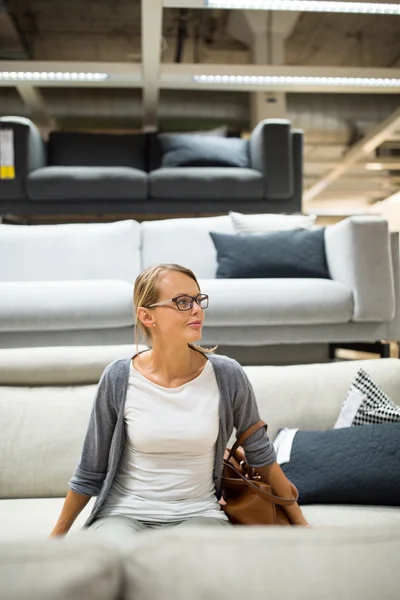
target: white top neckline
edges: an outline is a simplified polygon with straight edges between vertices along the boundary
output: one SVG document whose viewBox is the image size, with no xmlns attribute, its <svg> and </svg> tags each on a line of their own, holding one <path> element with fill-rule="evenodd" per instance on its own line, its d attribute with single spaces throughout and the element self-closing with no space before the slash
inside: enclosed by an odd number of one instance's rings
<svg viewBox="0 0 400 600">
<path fill-rule="evenodd" d="M 146 377 L 135 368 L 133 365 L 132 359 L 130 362 L 130 368 L 131 374 L 137 375 L 139 377 L 144 380 L 149 384 L 168 393 L 172 393 L 177 392 L 183 389 L 190 384 L 199 380 L 209 369 L 211 365 L 209 360 L 207 360 L 206 364 L 203 368 L 199 375 L 187 382 L 178 387 L 168 388 L 155 383 Z"/>
</svg>

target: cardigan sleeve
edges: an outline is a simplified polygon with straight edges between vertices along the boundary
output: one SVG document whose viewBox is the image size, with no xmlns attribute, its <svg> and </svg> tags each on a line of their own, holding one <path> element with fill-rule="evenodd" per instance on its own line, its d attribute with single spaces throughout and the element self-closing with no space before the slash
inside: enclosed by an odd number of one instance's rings
<svg viewBox="0 0 400 600">
<path fill-rule="evenodd" d="M 73 475 L 69 481 L 69 486 L 72 491 L 84 495 L 95 496 L 99 494 L 107 473 L 111 443 L 117 420 L 117 414 L 113 402 L 113 388 L 109 372 L 109 364 L 100 378 L 91 412 L 80 458 Z"/>
<path fill-rule="evenodd" d="M 247 429 L 261 419 L 253 388 L 244 370 L 238 362 L 235 371 L 235 386 L 233 406 L 233 410 L 234 424 L 238 437 Z M 276 462 L 276 453 L 265 428 L 263 428 L 251 435 L 243 444 L 247 463 L 252 467 L 258 467 L 267 465 Z"/>
</svg>

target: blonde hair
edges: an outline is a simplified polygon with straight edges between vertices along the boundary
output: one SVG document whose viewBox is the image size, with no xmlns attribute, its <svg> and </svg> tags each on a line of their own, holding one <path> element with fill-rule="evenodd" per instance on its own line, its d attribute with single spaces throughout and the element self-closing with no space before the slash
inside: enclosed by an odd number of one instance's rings
<svg viewBox="0 0 400 600">
<path fill-rule="evenodd" d="M 137 353 L 139 344 L 139 331 L 146 345 L 151 343 L 151 334 L 149 328 L 145 327 L 138 317 L 137 312 L 139 307 L 146 307 L 157 302 L 159 297 L 159 285 L 162 275 L 168 272 L 176 272 L 181 273 L 189 277 L 195 282 L 200 290 L 200 287 L 196 277 L 193 272 L 189 269 L 177 264 L 161 264 L 144 270 L 136 279 L 134 286 L 134 294 L 133 299 L 136 316 L 135 339 Z M 218 346 L 208 349 L 188 342 L 189 347 L 204 354 L 208 354 L 214 352 Z"/>
</svg>

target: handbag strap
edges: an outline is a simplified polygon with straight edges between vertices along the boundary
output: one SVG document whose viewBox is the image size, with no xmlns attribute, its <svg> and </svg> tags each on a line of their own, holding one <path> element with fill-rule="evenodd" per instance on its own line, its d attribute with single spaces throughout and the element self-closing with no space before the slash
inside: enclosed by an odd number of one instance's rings
<svg viewBox="0 0 400 600">
<path fill-rule="evenodd" d="M 265 500 L 272 501 L 276 504 L 283 506 L 292 506 L 298 501 L 299 493 L 296 487 L 290 482 L 289 483 L 294 494 L 294 497 L 290 498 L 282 498 L 271 493 L 261 489 L 253 482 L 245 477 L 230 463 L 224 461 L 226 466 L 229 466 L 236 474 L 240 478 L 251 488 L 253 492 L 263 499 Z M 223 476 L 222 479 L 230 480 Z"/>
<path fill-rule="evenodd" d="M 228 462 L 239 446 L 240 446 L 254 433 L 264 427 L 267 431 L 268 425 L 264 421 L 260 420 L 251 426 L 237 439 L 229 453 Z"/>
</svg>

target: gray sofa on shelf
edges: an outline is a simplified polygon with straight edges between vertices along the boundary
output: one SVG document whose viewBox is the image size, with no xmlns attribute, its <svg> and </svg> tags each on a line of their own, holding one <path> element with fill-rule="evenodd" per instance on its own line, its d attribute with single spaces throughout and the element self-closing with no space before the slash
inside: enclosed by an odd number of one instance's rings
<svg viewBox="0 0 400 600">
<path fill-rule="evenodd" d="M 101 541 L 83 527 L 96 498 L 90 500 L 64 538 L 47 539 L 59 516 L 68 488 L 68 481 L 79 457 L 98 381 L 105 366 L 117 358 L 133 355 L 134 346 L 70 347 L 0 350 L 0 460 L 0 599 L 9 600 L 174 600 L 265 599 L 266 595 L 274 599 L 308 600 L 312 598 L 335 600 L 339 598 L 397 600 L 400 584 L 398 557 L 400 550 L 400 507 L 315 504 L 303 505 L 302 509 L 313 529 L 258 527 L 236 527 L 215 533 L 212 529 L 183 528 L 141 533 L 132 542 L 132 546 L 121 547 Z M 396 403 L 400 403 L 400 361 L 389 359 L 318 365 L 283 367 L 246 367 L 246 372 L 254 389 L 262 418 L 268 421 L 271 440 L 281 426 L 320 430 L 332 428 L 355 373 L 361 365 Z M 233 576 L 235 565 L 239 575 Z"/>
<path fill-rule="evenodd" d="M 247 144 L 246 160 L 238 166 L 163 166 L 163 137 L 156 134 L 96 134 L 80 132 L 51 132 L 47 144 L 42 138 L 37 128 L 29 119 L 20 117 L 1 117 L 0 128 L 13 130 L 14 135 L 16 179 L 0 180 L 0 215 L 117 214 L 142 216 L 157 214 L 221 214 L 229 211 L 287 213 L 301 212 L 302 184 L 302 132 L 292 130 L 288 120 L 264 120 L 254 129 Z M 203 135 L 204 148 L 211 144 L 210 137 Z M 221 160 L 229 154 L 229 150 L 220 152 Z M 185 134 L 186 141 L 190 134 Z"/>
<path fill-rule="evenodd" d="M 228 216 L 138 222 L 130 220 L 104 224 L 79 224 L 26 226 L 0 225 L 0 348 L 18 347 L 121 344 L 132 343 L 134 336 L 133 283 L 142 268 L 165 262 L 180 263 L 192 269 L 199 279 L 202 290 L 210 296 L 203 335 L 203 344 L 242 347 L 269 346 L 279 344 L 327 344 L 337 342 L 371 342 L 400 339 L 399 234 L 389 234 L 387 221 L 379 217 L 352 217 L 325 229 L 325 245 L 331 279 L 290 278 L 216 279 L 217 255 L 209 232 L 235 234 L 232 219 Z"/>
</svg>

